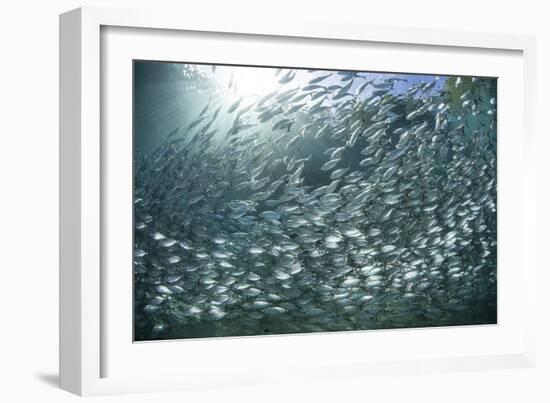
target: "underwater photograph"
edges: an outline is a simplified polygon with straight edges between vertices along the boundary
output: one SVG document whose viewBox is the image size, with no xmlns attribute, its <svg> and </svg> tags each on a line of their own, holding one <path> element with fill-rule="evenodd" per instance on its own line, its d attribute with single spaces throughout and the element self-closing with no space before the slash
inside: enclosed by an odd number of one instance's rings
<svg viewBox="0 0 550 403">
<path fill-rule="evenodd" d="M 313 69 L 298 67 L 266 67 L 133 60 L 133 305 L 134 341 L 242 336 L 497 324 L 497 78 L 428 74 Z"/>
</svg>

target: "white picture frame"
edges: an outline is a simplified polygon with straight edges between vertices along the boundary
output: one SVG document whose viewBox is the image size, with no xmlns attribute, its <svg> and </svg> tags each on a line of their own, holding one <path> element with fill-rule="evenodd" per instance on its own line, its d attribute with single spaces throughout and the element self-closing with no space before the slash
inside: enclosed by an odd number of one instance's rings
<svg viewBox="0 0 550 403">
<path fill-rule="evenodd" d="M 91 395 L 252 384 L 310 379 L 338 379 L 384 373 L 391 375 L 425 372 L 455 371 L 533 366 L 535 361 L 535 281 L 537 269 L 532 248 L 535 230 L 534 137 L 535 47 L 534 38 L 527 36 L 375 27 L 311 21 L 295 24 L 233 18 L 220 20 L 148 10 L 125 10 L 94 8 L 81 8 L 61 15 L 60 20 L 60 384 L 63 389 L 81 395 Z M 104 281 L 113 279 L 105 271 L 104 209 L 110 164 L 104 146 L 114 146 L 101 135 L 111 128 L 105 109 L 104 94 L 121 92 L 126 88 L 102 82 L 104 45 L 101 32 L 110 27 L 121 29 L 153 29 L 171 35 L 150 40 L 167 42 L 158 48 L 166 48 L 184 32 L 252 37 L 260 43 L 265 39 L 305 44 L 312 40 L 334 41 L 334 46 L 375 43 L 379 47 L 399 45 L 419 52 L 423 49 L 468 51 L 481 58 L 487 52 L 513 52 L 516 66 L 521 66 L 521 77 L 514 69 L 513 77 L 521 81 L 516 101 L 521 106 L 523 119 L 506 121 L 520 128 L 503 154 L 519 149 L 519 156 L 514 157 L 522 166 L 511 180 L 521 185 L 521 192 L 510 192 L 510 212 L 516 214 L 514 224 L 517 233 L 509 240 L 519 245 L 510 257 L 517 265 L 516 293 L 522 302 L 522 321 L 512 320 L 510 325 L 476 331 L 459 327 L 436 331 L 418 330 L 351 334 L 328 336 L 311 335 L 199 340 L 188 343 L 155 343 L 148 352 L 132 350 L 132 341 L 111 335 L 118 332 L 113 324 L 109 294 Z M 490 351 L 482 342 L 476 350 L 467 340 L 465 349 L 427 351 L 417 356 L 405 356 L 400 350 L 388 358 L 339 360 L 336 354 L 316 358 L 313 346 L 333 351 L 335 343 L 345 342 L 351 345 L 385 338 L 433 343 L 444 340 L 487 338 L 514 336 L 514 340 Z M 105 362 L 132 361 L 131 354 L 145 354 L 139 357 L 144 366 L 166 363 L 169 353 L 186 350 L 216 351 L 220 354 L 229 354 L 218 360 L 235 359 L 228 350 L 269 357 L 260 371 L 251 359 L 230 367 L 222 365 L 207 378 L 208 368 L 205 364 L 194 376 L 185 372 L 185 366 L 198 365 L 199 356 L 189 355 L 189 360 L 155 376 L 147 371 L 134 371 L 119 365 L 115 372 Z M 304 352 L 286 364 L 267 352 L 278 352 L 282 347 Z M 499 165 L 499 179 L 509 177 L 511 170 Z M 109 44 L 119 44 L 128 31 Z M 125 322 L 118 312 L 113 319 Z M 161 358 L 153 362 L 151 351 Z M 435 61 L 428 51 L 427 62 Z M 503 301 L 499 287 L 499 306 Z M 117 107 L 110 97 L 109 106 Z M 216 362 L 212 356 L 206 364 Z"/>
</svg>

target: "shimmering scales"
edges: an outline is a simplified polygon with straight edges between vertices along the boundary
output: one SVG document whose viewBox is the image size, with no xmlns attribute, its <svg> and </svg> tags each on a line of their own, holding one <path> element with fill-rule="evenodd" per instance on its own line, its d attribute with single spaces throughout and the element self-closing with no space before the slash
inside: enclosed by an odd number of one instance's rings
<svg viewBox="0 0 550 403">
<path fill-rule="evenodd" d="M 144 62 L 135 62 L 134 247 L 135 336 L 139 340 L 313 332 L 496 323 L 496 80 L 488 78 L 429 76 L 359 72 L 217 66 Z"/>
</svg>

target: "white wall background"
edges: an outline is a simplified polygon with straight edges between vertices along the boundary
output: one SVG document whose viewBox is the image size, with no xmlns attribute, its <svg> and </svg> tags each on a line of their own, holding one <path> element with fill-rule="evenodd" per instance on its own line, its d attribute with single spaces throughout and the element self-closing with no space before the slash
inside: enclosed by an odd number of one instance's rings
<svg viewBox="0 0 550 403">
<path fill-rule="evenodd" d="M 284 25 L 286 18 L 299 19 L 308 14 L 324 20 L 352 21 L 356 23 L 530 34 L 537 35 L 538 92 L 537 97 L 539 167 L 539 257 L 547 247 L 543 238 L 548 222 L 548 152 L 550 144 L 547 121 L 549 106 L 550 42 L 549 15 L 544 1 L 524 0 L 520 2 L 465 0 L 447 2 L 431 0 L 355 1 L 346 0 L 316 1 L 281 0 L 247 2 L 243 0 L 157 1 L 129 0 L 95 1 L 49 0 L 4 1 L 0 7 L 0 353 L 0 402 L 76 402 L 76 397 L 57 389 L 58 279 L 58 14 L 81 5 L 95 5 L 115 7 L 179 7 L 186 13 L 216 13 L 230 18 L 235 13 L 278 20 Z M 538 336 L 538 365 L 535 369 L 437 375 L 405 376 L 394 378 L 380 377 L 333 384 L 311 384 L 300 387 L 270 387 L 93 398 L 94 401 L 127 402 L 210 402 L 349 401 L 466 402 L 470 401 L 527 402 L 550 402 L 550 319 L 547 288 L 549 277 L 544 271 L 539 277 L 539 314 L 541 321 Z"/>
</svg>

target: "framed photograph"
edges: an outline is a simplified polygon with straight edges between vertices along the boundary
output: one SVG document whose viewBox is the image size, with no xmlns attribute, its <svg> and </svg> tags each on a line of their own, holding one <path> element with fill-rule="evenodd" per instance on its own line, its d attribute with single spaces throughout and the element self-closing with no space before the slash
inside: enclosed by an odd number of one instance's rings
<svg viewBox="0 0 550 403">
<path fill-rule="evenodd" d="M 535 264 L 528 237 L 534 230 L 533 137 L 534 39 L 526 36 L 379 28 L 310 22 L 282 27 L 265 21 L 208 21 L 167 13 L 83 8 L 63 14 L 60 19 L 60 238 L 60 384 L 66 390 L 83 395 L 287 382 L 297 379 L 336 379 L 382 372 L 393 374 L 533 366 Z"/>
</svg>

